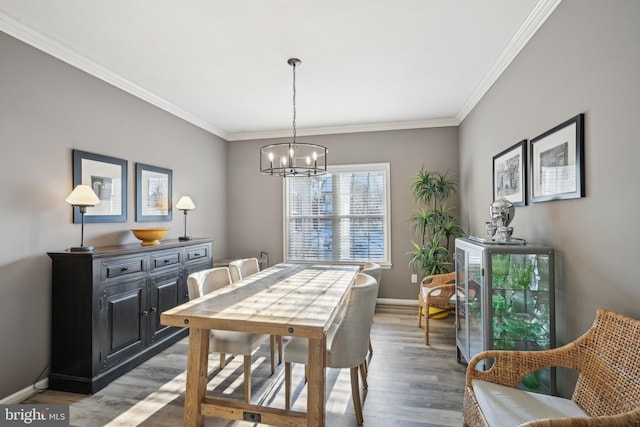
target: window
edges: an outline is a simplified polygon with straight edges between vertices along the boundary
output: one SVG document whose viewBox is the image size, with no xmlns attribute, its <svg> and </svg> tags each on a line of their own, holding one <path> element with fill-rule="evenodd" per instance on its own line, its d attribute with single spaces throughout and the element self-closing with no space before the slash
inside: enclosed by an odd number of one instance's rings
<svg viewBox="0 0 640 427">
<path fill-rule="evenodd" d="M 289 178 L 285 180 L 285 216 L 284 220 L 285 250 L 284 258 L 288 261 L 298 261 L 358 263 L 372 261 L 385 265 L 390 265 L 389 248 L 389 163 L 359 165 L 329 166 L 327 175 L 308 178 Z"/>
</svg>

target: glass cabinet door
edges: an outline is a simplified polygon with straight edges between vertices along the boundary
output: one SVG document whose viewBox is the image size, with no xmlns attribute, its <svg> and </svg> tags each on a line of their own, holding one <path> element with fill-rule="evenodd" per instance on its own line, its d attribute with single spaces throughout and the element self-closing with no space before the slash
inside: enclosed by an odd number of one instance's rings
<svg viewBox="0 0 640 427">
<path fill-rule="evenodd" d="M 484 310 L 482 305 L 483 271 L 481 251 L 468 251 L 468 272 L 469 276 L 467 293 L 469 326 L 469 351 L 471 357 L 476 354 L 484 350 L 484 331 L 483 326 Z"/>
<path fill-rule="evenodd" d="M 469 358 L 468 345 L 467 305 L 468 307 L 467 294 L 467 289 L 466 252 L 464 249 L 457 248 L 455 253 L 456 275 L 456 333 L 458 352 L 458 361 L 461 361 L 460 354 L 461 352 L 465 360 Z"/>
<path fill-rule="evenodd" d="M 523 351 L 544 350 L 551 348 L 552 336 L 552 319 L 550 313 L 549 278 L 549 263 L 550 255 L 546 253 L 502 253 L 492 252 L 491 256 L 491 332 L 489 348 L 500 350 L 519 350 Z M 550 369 L 544 369 L 525 376 L 519 387 L 527 390 L 545 393 L 553 392 Z"/>
<path fill-rule="evenodd" d="M 508 350 L 540 350 L 549 349 L 551 328 L 549 310 L 549 285 L 548 281 L 549 263 L 549 254 L 515 254 L 491 253 L 492 288 L 491 293 L 493 340 L 493 348 Z"/>
<path fill-rule="evenodd" d="M 482 294 L 482 252 L 471 250 L 467 251 L 461 248 L 456 248 L 456 329 L 456 336 L 459 355 L 462 354 L 463 358 L 468 361 L 474 355 L 483 350 L 484 340 Z"/>
</svg>

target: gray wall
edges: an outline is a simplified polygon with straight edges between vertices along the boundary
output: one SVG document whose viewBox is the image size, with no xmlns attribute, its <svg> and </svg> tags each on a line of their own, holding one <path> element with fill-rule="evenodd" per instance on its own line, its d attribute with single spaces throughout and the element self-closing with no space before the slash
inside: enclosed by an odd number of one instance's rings
<svg viewBox="0 0 640 427">
<path fill-rule="evenodd" d="M 317 136 L 298 138 L 299 142 L 316 143 L 328 147 L 328 163 L 333 165 L 390 162 L 391 222 L 391 244 L 392 268 L 383 272 L 379 298 L 417 299 L 417 285 L 411 283 L 407 252 L 413 249 L 410 241 L 415 239 L 408 228 L 407 220 L 419 207 L 414 201 L 411 195 L 412 178 L 423 164 L 427 170 L 448 171 L 458 177 L 458 134 L 457 127 Z M 235 142 L 230 144 L 228 152 L 228 181 L 229 185 L 227 210 L 229 240 L 228 244 L 229 254 L 234 257 L 255 256 L 262 250 L 269 252 L 271 263 L 283 261 L 282 178 L 260 175 L 259 170 L 259 147 L 274 142 L 285 142 L 285 140 Z M 457 200 L 451 200 L 447 203 L 453 208 L 457 208 Z"/>
<path fill-rule="evenodd" d="M 80 243 L 80 224 L 72 224 L 71 209 L 64 201 L 72 189 L 71 149 L 78 149 L 128 160 L 128 222 L 122 223 L 86 224 L 85 243 L 95 246 L 138 242 L 128 230 L 132 227 L 166 226 L 170 228 L 167 238 L 176 238 L 183 233 L 182 212 L 173 210 L 173 222 L 135 223 L 135 163 L 140 162 L 172 169 L 174 203 L 180 195 L 190 194 L 197 207 L 189 216 L 189 235 L 215 238 L 214 255 L 225 254 L 226 142 L 214 136 L 10 37 L 0 32 L 0 175 L 3 184 L 0 188 L 0 232 L 4 242 L 0 250 L 0 400 L 34 383 L 47 367 L 49 359 L 50 339 L 51 264 L 46 252 L 62 250 Z"/>
<path fill-rule="evenodd" d="M 586 331 L 592 323 L 596 308 L 603 307 L 640 319 L 640 289 L 637 276 L 640 200 L 638 195 L 640 146 L 636 127 L 640 111 L 640 27 L 637 21 L 640 16 L 640 2 L 633 0 L 602 1 L 598 0 L 564 0 L 460 127 L 461 219 L 474 234 L 482 233 L 492 195 L 492 156 L 524 138 L 533 138 L 578 113 L 585 113 L 586 197 L 582 199 L 536 203 L 515 209 L 514 235 L 535 242 L 551 245 L 557 250 L 561 268 L 558 273 L 557 308 L 558 344 L 567 343 Z M 568 393 L 568 381 L 562 383 L 563 393 Z"/>
</svg>

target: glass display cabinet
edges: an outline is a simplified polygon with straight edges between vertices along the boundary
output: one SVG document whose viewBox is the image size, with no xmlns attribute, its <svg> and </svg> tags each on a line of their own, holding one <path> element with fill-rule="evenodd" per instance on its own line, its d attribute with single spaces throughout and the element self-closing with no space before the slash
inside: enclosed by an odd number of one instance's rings
<svg viewBox="0 0 640 427">
<path fill-rule="evenodd" d="M 554 266 L 554 250 L 548 247 L 525 244 L 510 244 L 482 243 L 459 237 L 456 241 L 455 261 L 456 273 L 456 340 L 458 361 L 468 362 L 479 352 L 487 350 L 543 350 L 555 347 Z M 519 388 L 547 394 L 555 394 L 555 370 L 547 368 L 528 375 L 520 383 Z M 484 364 L 478 364 L 480 369 L 489 369 L 491 360 Z"/>
</svg>

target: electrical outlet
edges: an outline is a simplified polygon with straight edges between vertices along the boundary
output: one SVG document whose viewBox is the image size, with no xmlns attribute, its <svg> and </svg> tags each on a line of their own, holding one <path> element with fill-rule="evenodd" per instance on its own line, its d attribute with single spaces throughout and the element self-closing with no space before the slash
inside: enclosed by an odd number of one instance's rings
<svg viewBox="0 0 640 427">
<path fill-rule="evenodd" d="M 411 277 L 411 283 L 417 283 L 418 280 L 417 275 L 418 274 L 412 274 Z"/>
</svg>

